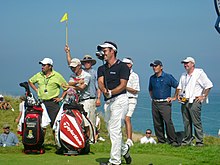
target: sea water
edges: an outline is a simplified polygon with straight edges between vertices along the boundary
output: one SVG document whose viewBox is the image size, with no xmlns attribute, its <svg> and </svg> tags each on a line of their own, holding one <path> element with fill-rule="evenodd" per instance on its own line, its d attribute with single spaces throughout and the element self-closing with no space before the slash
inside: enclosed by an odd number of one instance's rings
<svg viewBox="0 0 220 165">
<path fill-rule="evenodd" d="M 209 98 L 209 104 L 203 103 L 202 108 L 202 121 L 204 134 L 207 135 L 218 136 L 218 132 L 220 128 L 220 92 L 214 91 L 210 91 Z M 139 94 L 138 103 L 136 107 L 136 109 L 133 115 L 132 120 L 133 130 L 136 131 L 144 133 L 148 127 L 149 128 L 154 132 L 152 116 L 151 105 L 151 99 L 150 99 L 148 91 L 141 91 Z M 180 131 L 184 131 L 183 121 L 181 111 L 181 104 L 176 101 L 172 103 L 172 118 L 176 132 Z"/>
</svg>

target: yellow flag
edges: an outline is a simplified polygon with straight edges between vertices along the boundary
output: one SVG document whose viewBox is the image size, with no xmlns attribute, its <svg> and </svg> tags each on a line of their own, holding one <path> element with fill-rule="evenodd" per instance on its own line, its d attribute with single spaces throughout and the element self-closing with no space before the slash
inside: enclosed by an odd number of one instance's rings
<svg viewBox="0 0 220 165">
<path fill-rule="evenodd" d="M 68 19 L 68 15 L 69 14 L 65 13 L 60 21 L 61 22 L 67 21 Z"/>
</svg>

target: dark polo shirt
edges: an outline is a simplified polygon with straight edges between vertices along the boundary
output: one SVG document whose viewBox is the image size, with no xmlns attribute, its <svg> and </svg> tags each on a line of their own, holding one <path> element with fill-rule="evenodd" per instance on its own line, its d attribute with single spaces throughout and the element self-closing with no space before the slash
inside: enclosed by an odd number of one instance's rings
<svg viewBox="0 0 220 165">
<path fill-rule="evenodd" d="M 155 74 L 150 77 L 149 86 L 149 91 L 152 91 L 152 99 L 166 99 L 167 97 L 171 97 L 171 88 L 177 88 L 178 84 L 178 81 L 170 74 L 163 72 L 162 72 L 161 76 L 157 77 L 156 74 Z"/>
<path fill-rule="evenodd" d="M 104 76 L 104 81 L 108 82 L 107 83 L 107 86 L 109 90 L 111 90 L 115 88 L 120 85 L 120 79 L 124 79 L 127 80 L 129 79 L 130 71 L 127 65 L 119 60 L 118 60 L 109 68 L 107 63 L 103 65 L 98 68 L 98 78 Z M 122 92 L 112 96 L 111 98 L 113 98 L 121 94 L 127 93 L 126 92 L 126 90 L 123 90 Z M 105 98 L 104 98 L 105 101 L 109 99 Z"/>
</svg>

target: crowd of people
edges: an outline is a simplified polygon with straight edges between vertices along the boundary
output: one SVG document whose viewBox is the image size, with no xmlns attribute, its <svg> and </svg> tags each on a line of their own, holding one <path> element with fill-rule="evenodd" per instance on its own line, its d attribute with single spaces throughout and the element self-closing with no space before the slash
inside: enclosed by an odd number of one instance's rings
<svg viewBox="0 0 220 165">
<path fill-rule="evenodd" d="M 134 72 L 132 68 L 134 64 L 133 60 L 129 56 L 120 61 L 117 57 L 118 49 L 116 44 L 110 41 L 106 41 L 97 46 L 98 58 L 104 61 L 103 65 L 99 66 L 97 71 L 92 68 L 97 62 L 90 55 L 86 55 L 81 59 L 71 57 L 70 49 L 67 44 L 64 49 L 66 55 L 67 63 L 72 73 L 68 82 L 64 79 L 62 75 L 54 70 L 54 64 L 52 59 L 46 58 L 39 62 L 41 65 L 41 71 L 37 73 L 29 79 L 29 84 L 43 102 L 46 108 L 51 121 L 50 124 L 52 128 L 60 107 L 59 102 L 63 101 L 67 93 L 67 89 L 73 88 L 79 96 L 79 103 L 83 105 L 88 117 L 91 121 L 96 132 L 95 140 L 90 134 L 90 139 L 97 142 L 99 138 L 105 141 L 100 136 L 100 120 L 97 116 L 97 109 L 101 104 L 101 93 L 104 97 L 104 108 L 105 114 L 104 119 L 107 125 L 107 128 L 111 142 L 110 158 L 108 162 L 102 162 L 101 165 L 116 164 L 121 164 L 121 156 L 123 156 L 127 164 L 131 163 L 132 159 L 129 153 L 130 148 L 134 145 L 132 138 L 132 127 L 131 118 L 135 110 L 137 104 L 138 92 L 140 91 L 139 78 L 138 74 Z M 213 85 L 204 71 L 199 68 L 195 68 L 196 60 L 190 56 L 181 61 L 186 71 L 180 77 L 179 82 L 169 73 L 164 72 L 164 66 L 160 60 L 156 60 L 150 63 L 150 67 L 153 69 L 153 73 L 149 80 L 149 94 L 152 100 L 152 113 L 154 129 L 157 141 L 151 137 L 152 133 L 150 129 L 146 129 L 146 136 L 140 139 L 140 143 L 169 144 L 176 147 L 181 145 L 183 146 L 192 144 L 194 138 L 196 142 L 196 146 L 203 146 L 203 129 L 201 119 L 201 113 L 202 103 L 207 100 L 209 92 Z M 172 101 L 178 100 L 181 104 L 181 108 L 183 119 L 185 136 L 180 144 L 177 140 L 177 137 L 172 119 Z M 122 128 L 125 123 L 127 141 L 123 143 Z M 171 97 L 172 89 L 175 89 L 175 93 Z M 15 138 L 14 145 L 18 144 Z M 9 127 L 4 126 L 3 129 L 8 129 Z M 20 115 L 15 121 L 20 119 Z M 2 141 L 0 145 L 5 145 Z M 62 88 L 62 93 L 59 92 Z M 44 129 L 46 134 L 46 127 Z"/>
</svg>

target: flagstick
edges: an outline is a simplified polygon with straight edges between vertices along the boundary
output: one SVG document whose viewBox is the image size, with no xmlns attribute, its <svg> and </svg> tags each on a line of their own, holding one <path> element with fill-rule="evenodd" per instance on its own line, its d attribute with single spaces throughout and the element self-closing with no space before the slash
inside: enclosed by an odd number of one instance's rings
<svg viewBox="0 0 220 165">
<path fill-rule="evenodd" d="M 67 20 L 66 23 L 66 45 L 68 45 L 68 31 Z"/>
</svg>

